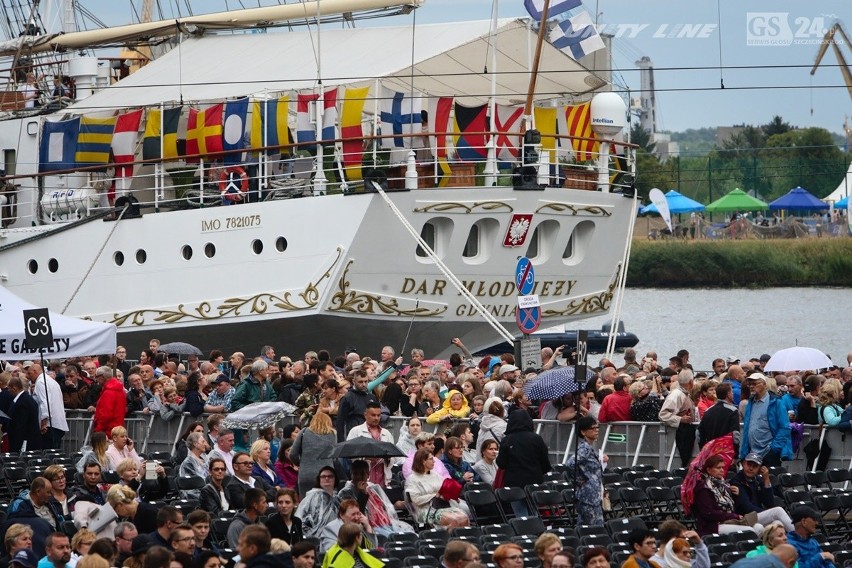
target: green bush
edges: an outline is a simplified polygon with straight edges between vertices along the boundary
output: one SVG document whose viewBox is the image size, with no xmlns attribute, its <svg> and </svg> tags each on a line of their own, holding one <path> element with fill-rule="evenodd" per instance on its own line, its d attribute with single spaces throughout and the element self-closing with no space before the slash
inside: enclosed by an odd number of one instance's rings
<svg viewBox="0 0 852 568">
<path fill-rule="evenodd" d="M 672 288 L 695 287 L 755 287 L 822 286 L 852 287 L 852 238 L 826 239 L 807 239 L 720 241 L 654 241 L 634 240 L 627 281 L 627 286 Z"/>
</svg>

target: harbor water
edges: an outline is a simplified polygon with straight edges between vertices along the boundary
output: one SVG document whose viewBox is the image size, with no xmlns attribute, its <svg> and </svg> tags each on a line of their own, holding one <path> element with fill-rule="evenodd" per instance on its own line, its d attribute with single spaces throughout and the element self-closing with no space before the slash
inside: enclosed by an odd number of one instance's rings
<svg viewBox="0 0 852 568">
<path fill-rule="evenodd" d="M 650 350 L 655 350 L 661 360 L 673 356 L 680 348 L 690 351 L 690 361 L 696 370 L 710 370 L 713 358 L 735 356 L 745 360 L 796 345 L 817 348 L 829 355 L 840 366 L 845 366 L 846 354 L 852 351 L 852 324 L 848 311 L 852 303 L 852 290 L 836 288 L 775 288 L 755 290 L 737 289 L 629 289 L 625 290 L 621 316 L 626 330 L 635 333 L 640 341 L 636 348 L 640 357 Z M 594 329 L 611 319 L 612 314 L 581 322 L 581 328 Z M 596 364 L 601 355 L 592 354 L 589 359 Z M 620 354 L 615 354 L 614 361 L 622 361 Z"/>
</svg>

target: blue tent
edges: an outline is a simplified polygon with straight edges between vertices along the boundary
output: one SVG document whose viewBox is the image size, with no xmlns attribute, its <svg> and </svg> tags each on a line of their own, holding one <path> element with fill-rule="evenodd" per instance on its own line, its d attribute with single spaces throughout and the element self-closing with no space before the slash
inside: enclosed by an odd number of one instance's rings
<svg viewBox="0 0 852 568">
<path fill-rule="evenodd" d="M 783 196 L 769 203 L 769 210 L 797 210 L 801 211 L 808 210 L 817 210 L 828 209 L 829 205 L 823 202 L 801 187 L 796 187 Z"/>
<path fill-rule="evenodd" d="M 670 190 L 665 195 L 669 208 L 671 214 L 677 214 L 704 211 L 706 206 L 685 196 L 674 190 Z M 659 214 L 656 206 L 652 203 L 641 208 L 639 213 L 642 215 L 649 214 Z"/>
<path fill-rule="evenodd" d="M 847 207 L 849 197 L 847 196 L 838 201 L 834 204 L 834 208 L 837 209 L 846 209 Z"/>
</svg>

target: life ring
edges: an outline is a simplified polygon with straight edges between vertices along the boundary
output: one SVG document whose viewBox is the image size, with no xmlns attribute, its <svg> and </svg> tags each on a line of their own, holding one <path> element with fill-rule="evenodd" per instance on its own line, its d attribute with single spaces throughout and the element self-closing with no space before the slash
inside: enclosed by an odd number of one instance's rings
<svg viewBox="0 0 852 568">
<path fill-rule="evenodd" d="M 232 166 L 222 169 L 219 178 L 219 189 L 224 199 L 234 202 L 242 201 L 249 188 L 249 177 L 243 168 L 239 166 Z M 233 183 L 231 174 L 235 174 L 240 178 L 240 183 L 238 187 Z"/>
</svg>

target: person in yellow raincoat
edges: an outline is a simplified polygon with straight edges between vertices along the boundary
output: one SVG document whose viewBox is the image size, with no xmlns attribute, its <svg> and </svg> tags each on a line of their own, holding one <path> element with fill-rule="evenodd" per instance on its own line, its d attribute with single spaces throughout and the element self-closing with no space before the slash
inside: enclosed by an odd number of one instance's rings
<svg viewBox="0 0 852 568">
<path fill-rule="evenodd" d="M 471 411 L 466 398 L 463 393 L 457 390 L 451 390 L 445 398 L 442 407 L 427 417 L 427 423 L 432 424 L 437 424 L 443 421 L 467 417 Z"/>
</svg>

